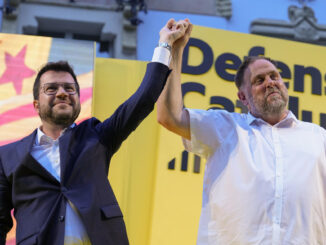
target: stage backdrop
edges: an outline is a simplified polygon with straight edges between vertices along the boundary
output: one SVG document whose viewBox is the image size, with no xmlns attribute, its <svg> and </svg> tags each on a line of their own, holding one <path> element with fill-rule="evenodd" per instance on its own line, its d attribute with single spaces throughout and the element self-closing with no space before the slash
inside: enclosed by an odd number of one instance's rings
<svg viewBox="0 0 326 245">
<path fill-rule="evenodd" d="M 32 105 L 33 99 L 32 91 L 35 78 L 39 68 L 48 61 L 52 61 L 65 60 L 72 64 L 76 73 L 81 89 L 81 113 L 77 121 L 81 121 L 91 116 L 92 90 L 94 55 L 94 44 L 90 42 L 76 41 L 34 36 L 30 36 L 7 34 L 0 34 L 0 145 L 16 141 L 29 134 L 40 125 L 40 120 Z M 15 245 L 15 225 L 7 236 L 7 245 Z"/>
<path fill-rule="evenodd" d="M 202 182 L 205 165 L 205 160 L 184 151 L 180 137 L 176 136 L 156 124 L 156 111 L 147 118 L 122 146 L 118 153 L 112 158 L 109 177 L 124 213 L 131 244 L 136 245 L 178 245 L 182 244 L 195 245 L 200 214 L 202 194 Z M 252 55 L 265 55 L 278 61 L 280 71 L 289 88 L 290 100 L 289 107 L 300 120 L 311 121 L 326 127 L 326 115 L 325 96 L 326 48 L 307 44 L 251 35 L 195 26 L 187 50 L 185 50 L 182 79 L 182 85 L 186 107 L 208 109 L 226 109 L 230 111 L 245 112 L 246 110 L 237 99 L 237 90 L 233 81 L 236 70 L 245 56 Z M 95 84 L 93 104 L 93 114 L 102 119 L 113 113 L 114 109 L 134 92 L 139 85 L 145 71 L 146 62 L 109 59 L 96 59 L 95 70 Z"/>
<path fill-rule="evenodd" d="M 184 151 L 180 138 L 167 131 L 156 123 L 156 111 L 147 118 L 122 146 L 111 162 L 109 177 L 123 211 L 131 245 L 178 245 L 182 244 L 195 245 L 201 205 L 202 182 L 205 165 L 205 160 Z M 223 108 L 233 112 L 247 111 L 237 100 L 236 94 L 237 90 L 233 81 L 235 72 L 246 55 L 265 55 L 279 61 L 280 72 L 288 85 L 290 97 L 289 107 L 300 120 L 312 121 L 325 127 L 326 123 L 326 110 L 323 104 L 325 93 L 325 67 L 326 48 L 306 44 L 195 26 L 189 45 L 185 52 L 183 68 L 182 85 L 186 107 L 208 109 L 212 108 L 216 109 Z M 0 110 L 0 142 L 5 143 L 22 137 L 38 126 L 40 122 L 30 122 L 31 118 L 37 119 L 36 115 L 25 117 L 31 110 L 29 103 L 32 103 L 31 84 L 37 68 L 49 59 L 50 46 L 53 47 L 53 39 L 19 36 L 1 34 L 0 43 Z M 115 109 L 137 89 L 145 72 L 146 62 L 96 58 L 95 63 L 92 115 L 104 119 L 113 113 Z M 90 92 L 92 77 L 90 71 L 78 75 L 84 89 Z M 29 108 L 4 119 L 11 111 L 25 106 Z M 75 48 L 75 62 L 81 57 L 81 48 Z M 44 56 L 36 56 L 33 52 L 44 47 L 46 51 L 38 51 Z M 24 64 L 15 69 L 10 62 L 16 57 L 17 61 L 12 64 Z M 13 240 L 14 235 L 9 233 L 8 242 Z M 19 126 L 9 130 L 9 124 Z M 16 75 L 11 76 L 13 69 Z M 84 103 L 90 103 L 85 98 Z"/>
</svg>

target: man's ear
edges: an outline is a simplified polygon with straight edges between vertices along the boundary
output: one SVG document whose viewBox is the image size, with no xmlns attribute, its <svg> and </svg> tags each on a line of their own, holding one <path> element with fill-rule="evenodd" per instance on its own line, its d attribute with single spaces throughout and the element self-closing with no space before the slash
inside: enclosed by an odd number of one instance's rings
<svg viewBox="0 0 326 245">
<path fill-rule="evenodd" d="M 33 103 L 34 108 L 38 113 L 39 111 L 39 101 L 38 100 L 34 100 Z"/>
<path fill-rule="evenodd" d="M 238 97 L 242 103 L 246 106 L 248 106 L 248 102 L 246 96 L 243 91 L 239 90 L 237 94 L 238 96 Z"/>
</svg>

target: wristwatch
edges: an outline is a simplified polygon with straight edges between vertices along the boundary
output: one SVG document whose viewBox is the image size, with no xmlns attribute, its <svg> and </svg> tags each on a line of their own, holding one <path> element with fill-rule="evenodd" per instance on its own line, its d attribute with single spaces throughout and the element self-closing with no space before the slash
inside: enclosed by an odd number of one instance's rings
<svg viewBox="0 0 326 245">
<path fill-rule="evenodd" d="M 159 42 L 158 47 L 162 47 L 168 49 L 171 53 L 172 48 L 167 42 Z"/>
</svg>

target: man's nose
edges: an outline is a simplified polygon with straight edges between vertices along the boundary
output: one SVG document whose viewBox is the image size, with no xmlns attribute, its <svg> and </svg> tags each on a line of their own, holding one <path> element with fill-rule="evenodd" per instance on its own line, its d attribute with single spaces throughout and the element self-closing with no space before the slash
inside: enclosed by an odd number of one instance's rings
<svg viewBox="0 0 326 245">
<path fill-rule="evenodd" d="M 269 77 L 268 75 L 266 79 L 267 85 L 265 86 L 270 87 L 276 86 L 275 85 L 275 80 L 271 79 L 270 75 Z"/>
<path fill-rule="evenodd" d="M 68 94 L 64 88 L 62 87 L 64 86 L 59 86 L 58 89 L 57 94 L 56 92 L 56 96 L 68 96 Z"/>
</svg>

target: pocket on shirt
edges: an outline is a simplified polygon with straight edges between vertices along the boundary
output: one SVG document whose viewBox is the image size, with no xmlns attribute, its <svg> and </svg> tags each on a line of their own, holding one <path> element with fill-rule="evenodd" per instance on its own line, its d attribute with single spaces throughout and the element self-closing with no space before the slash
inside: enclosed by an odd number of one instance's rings
<svg viewBox="0 0 326 245">
<path fill-rule="evenodd" d="M 17 245 L 36 245 L 37 243 L 37 239 L 38 233 L 36 233 L 31 235 L 30 235 L 19 240 L 17 240 Z"/>
<path fill-rule="evenodd" d="M 111 204 L 113 205 L 109 205 L 102 207 L 101 208 L 101 213 L 103 218 L 105 219 L 109 219 L 119 217 L 123 217 L 123 215 L 118 204 Z"/>
</svg>

